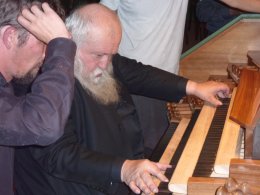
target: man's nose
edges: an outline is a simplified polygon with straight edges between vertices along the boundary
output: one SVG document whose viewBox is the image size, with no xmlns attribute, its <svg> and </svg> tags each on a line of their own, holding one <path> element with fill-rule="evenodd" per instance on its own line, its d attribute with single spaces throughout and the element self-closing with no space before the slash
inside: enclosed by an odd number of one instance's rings
<svg viewBox="0 0 260 195">
<path fill-rule="evenodd" d="M 101 60 L 99 64 L 99 68 L 104 69 L 102 70 L 106 69 L 110 61 L 110 57 L 108 56 L 104 56 L 102 60 Z"/>
</svg>

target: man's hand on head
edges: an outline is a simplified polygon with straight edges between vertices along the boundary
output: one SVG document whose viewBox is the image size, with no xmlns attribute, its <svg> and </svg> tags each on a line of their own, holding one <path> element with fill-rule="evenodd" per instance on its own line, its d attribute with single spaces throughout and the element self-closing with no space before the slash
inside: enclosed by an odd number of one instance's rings
<svg viewBox="0 0 260 195">
<path fill-rule="evenodd" d="M 40 40 L 47 44 L 53 39 L 60 37 L 69 38 L 71 38 L 70 34 L 67 29 L 63 21 L 62 20 L 56 13 L 48 4 L 49 3 L 44 3 L 41 5 L 42 9 L 37 6 L 38 5 L 33 5 L 29 8 L 24 8 L 18 18 L 18 22 L 36 37 Z"/>
</svg>

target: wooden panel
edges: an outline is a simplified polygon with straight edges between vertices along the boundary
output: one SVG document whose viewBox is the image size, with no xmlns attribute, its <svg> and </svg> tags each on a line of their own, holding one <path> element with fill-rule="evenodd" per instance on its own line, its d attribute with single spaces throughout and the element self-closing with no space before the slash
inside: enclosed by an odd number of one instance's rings
<svg viewBox="0 0 260 195">
<path fill-rule="evenodd" d="M 215 195 L 215 193 L 218 187 L 223 186 L 226 180 L 227 179 L 219 178 L 213 178 L 195 177 L 190 177 L 188 181 L 188 194 L 191 195 Z"/>
<path fill-rule="evenodd" d="M 161 163 L 168 164 L 170 163 L 173 156 L 182 138 L 189 123 L 190 119 L 184 118 L 180 121 L 180 122 L 172 137 L 165 150 L 165 151 L 162 156 L 159 162 Z M 159 186 L 160 182 L 161 181 L 156 178 L 154 178 L 154 180 L 157 186 Z"/>
<path fill-rule="evenodd" d="M 245 159 L 252 159 L 253 145 L 253 133 L 254 129 L 248 128 L 246 128 L 245 131 L 245 141 L 244 139 L 245 143 Z"/>
<path fill-rule="evenodd" d="M 250 186 L 253 193 L 254 194 L 260 194 L 260 162 L 259 160 L 243 159 L 232 159 L 230 165 L 230 177 L 235 179 L 239 182 L 237 183 L 242 183 L 247 182 Z"/>
<path fill-rule="evenodd" d="M 176 193 L 182 193 L 186 194 L 187 192 L 187 186 L 188 178 L 192 176 L 194 170 L 197 162 L 206 137 L 208 131 L 212 120 L 213 119 L 216 108 L 209 105 L 205 103 L 205 104 L 202 109 L 195 125 L 192 131 L 188 141 L 179 160 L 173 175 L 169 183 L 169 190 Z"/>
<path fill-rule="evenodd" d="M 260 67 L 260 51 L 251 51 L 253 50 L 247 52 L 249 53 L 247 54 L 248 58 L 248 64 L 250 65 L 254 65 L 258 67 L 259 69 Z"/>
<path fill-rule="evenodd" d="M 228 111 L 226 118 L 224 127 L 218 151 L 215 162 L 214 168 L 214 172 L 217 174 L 228 177 L 229 173 L 229 168 L 230 160 L 233 158 L 238 158 L 238 146 L 241 142 L 241 136 L 240 125 L 229 119 L 230 113 L 233 105 L 234 99 L 236 92 L 236 88 L 234 88 Z"/>
<path fill-rule="evenodd" d="M 230 118 L 241 125 L 242 126 L 247 128 L 251 128 L 254 124 L 252 123 L 256 120 L 255 117 L 259 108 L 260 102 L 260 72 L 250 70 L 246 69 L 243 69 L 241 75 L 240 80 L 235 98 L 233 108 L 232 107 Z"/>
<path fill-rule="evenodd" d="M 247 52 L 250 50 L 260 50 L 260 19 L 245 19 L 244 20 L 242 16 L 236 20 L 239 22 L 233 22 L 215 33 L 192 48 L 183 54 L 180 63 L 180 70 L 179 74 L 193 80 L 198 81 L 204 81 L 208 79 L 209 75 L 227 75 L 227 65 L 231 63 L 238 64 L 247 64 Z"/>
</svg>

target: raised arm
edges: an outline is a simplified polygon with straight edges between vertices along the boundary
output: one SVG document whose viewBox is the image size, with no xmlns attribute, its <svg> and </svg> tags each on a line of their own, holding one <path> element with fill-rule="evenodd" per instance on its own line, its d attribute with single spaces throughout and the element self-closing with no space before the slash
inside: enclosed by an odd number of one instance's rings
<svg viewBox="0 0 260 195">
<path fill-rule="evenodd" d="M 47 3 L 43 3 L 42 6 L 42 10 L 39 6 L 35 5 L 34 5 L 30 8 L 24 8 L 21 14 L 18 18 L 18 22 L 23 26 L 30 32 L 40 40 L 47 44 L 53 39 L 56 38 L 60 37 L 67 38 L 71 38 L 70 34 L 66 28 L 64 23 L 62 20 L 50 7 Z"/>
<path fill-rule="evenodd" d="M 1 109 L 0 116 L 0 144 L 9 146 L 38 144 L 36 145 L 47 145 L 57 140 L 63 133 L 64 126 L 69 114 L 73 96 L 74 84 L 74 59 L 76 51 L 76 46 L 74 42 L 68 39 L 69 35 L 65 25 L 56 13 L 45 3 L 44 3 L 41 11 L 37 6 L 33 6 L 30 12 L 27 7 L 23 12 L 22 16 L 19 17 L 19 21 L 40 40 L 48 43 L 46 50 L 44 63 L 42 66 L 42 72 L 35 80 L 31 88 L 31 92 L 23 96 L 16 97 L 5 88 L 1 88 L 1 92 L 0 105 Z"/>
</svg>

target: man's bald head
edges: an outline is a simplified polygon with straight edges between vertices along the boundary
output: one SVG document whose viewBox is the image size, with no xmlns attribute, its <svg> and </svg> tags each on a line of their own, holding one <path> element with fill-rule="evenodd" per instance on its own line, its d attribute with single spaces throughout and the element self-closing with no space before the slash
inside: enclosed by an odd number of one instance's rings
<svg viewBox="0 0 260 195">
<path fill-rule="evenodd" d="M 80 47 L 82 43 L 89 40 L 93 41 L 100 36 L 104 36 L 115 39 L 121 41 L 121 25 L 116 13 L 108 8 L 100 4 L 90 4 L 81 7 L 74 11 L 66 20 L 66 24 L 69 30 L 72 34 L 73 38 L 79 47 Z"/>
<path fill-rule="evenodd" d="M 76 12 L 82 17 L 87 18 L 93 21 L 100 22 L 106 21 L 108 22 L 115 21 L 119 22 L 119 20 L 116 13 L 105 6 L 104 6 L 101 4 L 89 4 L 85 6 L 83 6 L 75 11 Z"/>
</svg>

